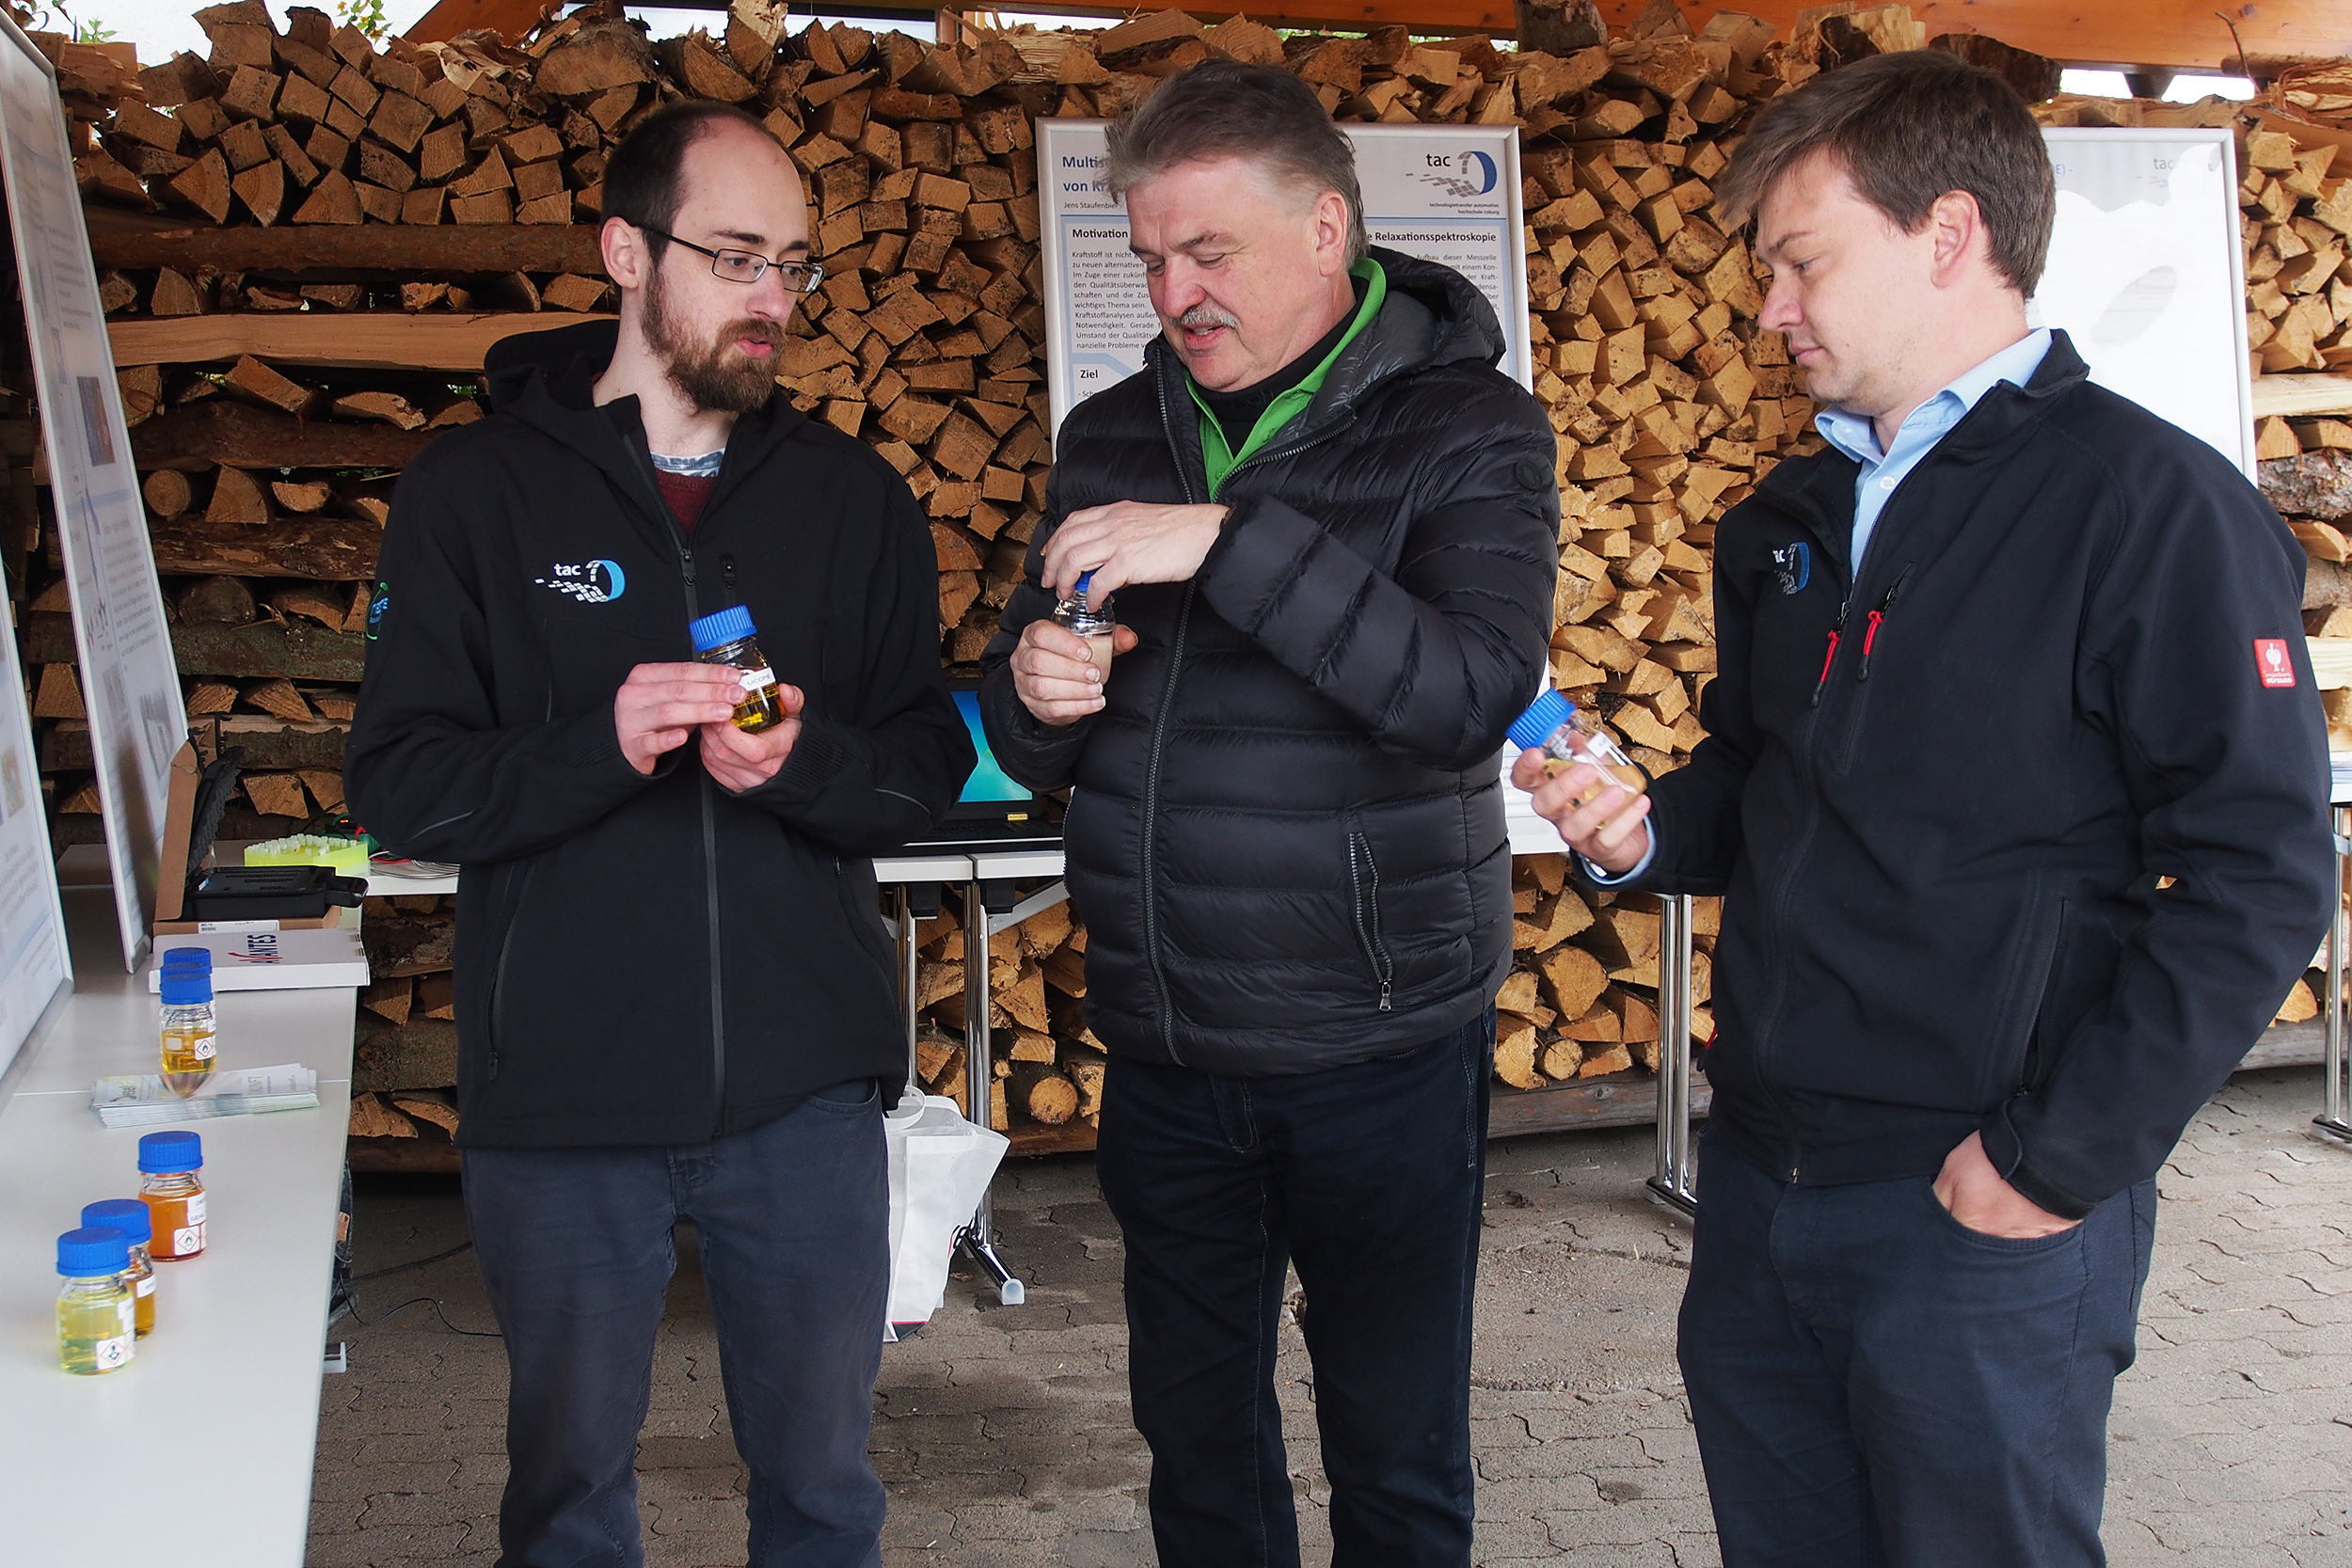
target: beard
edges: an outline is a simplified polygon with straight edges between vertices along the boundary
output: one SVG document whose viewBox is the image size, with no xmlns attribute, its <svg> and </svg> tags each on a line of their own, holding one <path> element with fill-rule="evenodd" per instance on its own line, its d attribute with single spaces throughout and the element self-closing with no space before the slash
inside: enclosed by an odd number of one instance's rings
<svg viewBox="0 0 2352 1568">
<path fill-rule="evenodd" d="M 773 354 L 766 359 L 750 358 L 734 346 L 739 340 L 760 341 L 780 351 L 783 332 L 780 324 L 748 317 L 729 324 L 704 344 L 690 343 L 681 325 L 671 317 L 666 306 L 666 290 L 657 268 L 647 285 L 643 328 L 647 343 L 662 360 L 668 379 L 700 410 L 745 414 L 763 406 L 777 388 L 774 376 L 780 361 Z"/>
</svg>

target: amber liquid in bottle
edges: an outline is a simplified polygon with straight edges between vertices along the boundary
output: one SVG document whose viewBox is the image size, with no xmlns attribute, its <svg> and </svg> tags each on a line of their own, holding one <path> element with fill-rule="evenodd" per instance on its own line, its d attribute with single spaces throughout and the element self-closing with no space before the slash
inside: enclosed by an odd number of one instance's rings
<svg viewBox="0 0 2352 1568">
<path fill-rule="evenodd" d="M 205 1246 L 206 1196 L 200 1185 L 191 1184 L 191 1190 L 181 1192 L 143 1192 L 140 1196 L 151 1211 L 153 1232 L 149 1254 L 155 1261 L 184 1260 L 200 1255 Z"/>
</svg>

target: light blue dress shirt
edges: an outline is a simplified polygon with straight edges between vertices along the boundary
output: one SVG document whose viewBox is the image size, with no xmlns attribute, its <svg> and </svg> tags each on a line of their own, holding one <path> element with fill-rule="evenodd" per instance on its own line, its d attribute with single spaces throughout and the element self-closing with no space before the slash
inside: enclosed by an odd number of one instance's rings
<svg viewBox="0 0 2352 1568">
<path fill-rule="evenodd" d="M 1901 482 L 1945 437 L 1994 386 L 2004 381 L 2024 387 L 2042 363 L 2052 342 L 2047 328 L 2036 330 L 1959 376 L 1913 411 L 1900 425 L 1892 447 L 1882 449 L 1873 419 L 1831 407 L 1817 413 L 1816 427 L 1829 444 L 1858 464 L 1855 513 L 1849 551 L 1852 577 L 1858 579 L 1862 560 L 1886 502 Z M 1647 872 L 1657 854 L 1660 834 L 1652 823 L 1649 848 L 1637 865 L 1619 877 L 1607 876 L 1580 856 L 1584 871 L 1597 885 L 1607 887 L 1628 882 Z"/>
<path fill-rule="evenodd" d="M 1867 417 L 1832 408 L 1817 413 L 1816 427 L 1829 444 L 1858 464 L 1855 514 L 1848 555 L 1855 578 L 1884 505 L 1904 477 L 1923 460 L 1996 383 L 2005 381 L 2023 387 L 2039 368 L 2050 346 L 2051 332 L 2041 328 L 1963 373 L 1913 411 L 1900 425 L 1891 448 L 1881 449 L 1874 421 Z"/>
</svg>

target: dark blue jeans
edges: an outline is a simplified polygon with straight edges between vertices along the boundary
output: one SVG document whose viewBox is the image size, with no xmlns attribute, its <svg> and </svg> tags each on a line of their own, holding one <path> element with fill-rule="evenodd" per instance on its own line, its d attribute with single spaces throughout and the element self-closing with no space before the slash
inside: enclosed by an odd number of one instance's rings
<svg viewBox="0 0 2352 1568">
<path fill-rule="evenodd" d="M 1136 1424 L 1152 1451 L 1150 1512 L 1161 1568 L 1290 1568 L 1299 1562 L 1294 1499 L 1273 1378 L 1285 1265 L 1295 1261 L 1306 1298 L 1302 1325 L 1313 1366 L 1316 1416 L 1329 1483 L 1335 1568 L 1469 1564 L 1474 1510 L 1467 1399 L 1494 1015 L 1490 1012 L 1452 1035 L 1405 1054 L 1308 1075 L 1240 1079 L 1116 1058 L 1106 1075 L 1097 1166 L 1104 1195 L 1124 1233 L 1130 1379 Z"/>
<path fill-rule="evenodd" d="M 669 1148 L 468 1149 L 462 1163 L 469 1230 L 512 1368 L 506 1448 L 511 1470 L 501 1508 L 501 1568 L 634 1568 L 643 1561 L 633 1461 L 649 1400 L 652 1352 L 675 1259 L 672 1228 L 681 1217 L 695 1223 L 737 1449 L 749 1467 L 749 1562 L 755 1568 L 866 1568 L 877 1563 L 886 1496 L 866 1457 L 872 1390 L 879 1366 L 888 1272 L 887 1175 L 880 1098 L 870 1080 L 821 1092 L 781 1119 L 707 1144 Z"/>
<path fill-rule="evenodd" d="M 1692 1267 L 1680 1315 L 1679 1353 L 1726 1568 L 2081 1568 L 2105 1562 L 2099 1537 L 2112 1383 L 2133 1362 L 2139 1295 L 2149 1269 L 2156 1204 L 2153 1181 L 2111 1197 L 2074 1229 L 2038 1240 L 2002 1240 L 1965 1229 L 1941 1207 L 1927 1177 L 1828 1187 L 1792 1187 L 1711 1138 L 1703 1151 Z"/>
</svg>

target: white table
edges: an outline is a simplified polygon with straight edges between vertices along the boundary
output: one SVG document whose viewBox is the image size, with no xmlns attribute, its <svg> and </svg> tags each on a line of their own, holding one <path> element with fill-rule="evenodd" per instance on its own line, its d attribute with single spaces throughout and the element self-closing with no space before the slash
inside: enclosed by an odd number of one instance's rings
<svg viewBox="0 0 2352 1568">
<path fill-rule="evenodd" d="M 155 1069 L 157 1004 L 122 966 L 110 887 L 81 882 L 63 894 L 78 986 L 45 1034 L 27 1044 L 0 1093 L 0 1557 L 29 1567 L 88 1559 L 87 1511 L 97 1507 L 107 1541 L 151 1541 L 185 1568 L 299 1565 L 306 1550 L 330 1281 L 348 1112 L 354 1007 L 351 989 L 225 993 L 217 1002 L 223 1061 L 232 1066 L 298 1061 L 319 1072 L 319 1109 L 201 1121 L 209 1214 L 207 1252 L 192 1261 L 159 1264 L 157 1325 L 127 1370 L 94 1377 L 69 1376 L 57 1368 L 54 1321 L 56 1234 L 75 1226 L 84 1202 L 137 1194 L 136 1129 L 104 1129 L 87 1107 L 97 1077 Z M 167 1449 L 193 1459 L 184 1488 L 136 1481 L 139 1453 Z"/>
</svg>

